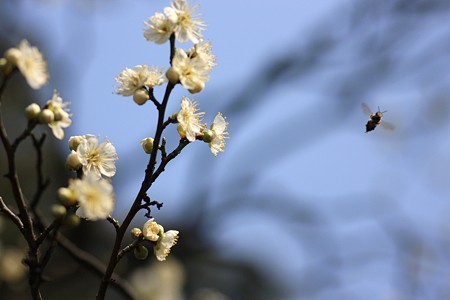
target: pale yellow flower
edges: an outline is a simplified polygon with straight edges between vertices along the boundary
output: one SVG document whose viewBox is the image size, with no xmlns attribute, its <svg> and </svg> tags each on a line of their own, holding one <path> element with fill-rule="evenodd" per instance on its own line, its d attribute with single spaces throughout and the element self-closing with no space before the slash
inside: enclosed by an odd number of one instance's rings
<svg viewBox="0 0 450 300">
<path fill-rule="evenodd" d="M 180 82 L 186 89 L 192 93 L 197 93 L 201 91 L 205 87 L 205 83 L 209 80 L 209 74 L 211 69 L 207 62 L 200 57 L 196 57 L 190 58 L 187 54 L 183 49 L 176 49 L 175 54 L 172 61 L 172 69 L 179 77 Z"/>
<path fill-rule="evenodd" d="M 30 45 L 27 40 L 22 40 L 17 48 L 11 48 L 5 53 L 5 57 L 17 66 L 17 67 L 25 78 L 28 84 L 34 89 L 38 89 L 47 83 L 49 79 L 49 75 L 47 67 L 47 63 L 44 58 L 41 52 L 35 47 Z"/>
<path fill-rule="evenodd" d="M 183 42 L 192 41 L 193 43 L 197 43 L 201 40 L 202 36 L 201 31 L 205 29 L 206 25 L 205 22 L 197 18 L 195 14 L 197 7 L 198 6 L 190 7 L 185 0 L 176 0 L 171 3 L 171 7 L 164 8 L 164 11 L 167 17 L 172 23 L 176 24 L 175 29 L 175 35 L 178 41 Z"/>
<path fill-rule="evenodd" d="M 200 133 L 202 128 L 202 118 L 205 113 L 203 112 L 198 112 L 197 105 L 195 102 L 186 97 L 182 97 L 181 104 L 181 109 L 177 115 L 177 120 L 182 128 L 183 128 L 187 139 L 192 142 L 196 140 L 196 135 Z"/>
<path fill-rule="evenodd" d="M 162 44 L 166 42 L 170 37 L 170 36 L 174 31 L 176 24 L 168 18 L 163 14 L 158 12 L 151 16 L 149 21 L 144 22 L 145 25 L 149 27 L 144 30 L 144 36 L 147 40 L 155 42 L 157 44 Z"/>
<path fill-rule="evenodd" d="M 226 132 L 226 130 L 228 126 L 228 122 L 226 122 L 225 117 L 224 118 L 220 112 L 216 115 L 216 116 L 210 129 L 213 133 L 211 142 L 209 142 L 209 146 L 212 153 L 216 156 L 217 156 L 219 152 L 224 152 L 225 142 L 225 138 L 228 138 L 228 132 Z"/>
<path fill-rule="evenodd" d="M 166 232 L 165 233 L 161 225 L 160 234 L 160 236 L 154 247 L 154 254 L 159 261 L 163 261 L 167 259 L 166 258 L 170 253 L 172 247 L 177 243 L 178 239 L 179 232 L 176 230 L 170 230 Z"/>
<path fill-rule="evenodd" d="M 69 189 L 72 190 L 77 197 L 79 207 L 76 212 L 77 216 L 93 221 L 106 218 L 110 215 L 114 208 L 114 196 L 112 184 L 107 180 L 102 178 L 98 179 L 93 173 L 89 173 L 81 179 L 72 179 L 69 184 Z"/>
<path fill-rule="evenodd" d="M 162 74 L 162 70 L 155 67 L 150 68 L 146 65 L 138 65 L 130 69 L 131 68 L 125 68 L 116 78 L 116 80 L 120 85 L 115 92 L 124 96 L 132 96 L 136 91 L 145 86 L 151 88 L 157 85 L 161 85 L 166 80 Z"/>
<path fill-rule="evenodd" d="M 103 175 L 107 177 L 111 177 L 115 175 L 116 170 L 115 161 L 118 160 L 116 150 L 110 141 L 106 141 L 100 144 L 95 136 L 91 135 L 85 135 L 81 140 L 78 146 L 76 151 L 79 159 L 83 167 L 83 173 L 86 175 L 90 173 L 94 174 L 95 178 L 99 179 Z"/>
<path fill-rule="evenodd" d="M 51 122 L 48 124 L 52 131 L 55 137 L 61 140 L 64 138 L 64 133 L 63 128 L 66 128 L 70 126 L 72 122 L 71 118 L 70 120 L 69 109 L 66 107 L 71 103 L 67 102 L 63 102 L 63 99 L 59 95 L 55 89 L 52 99 L 48 100 L 47 105 L 47 109 L 49 109 L 53 112 L 55 117 L 53 122 Z"/>
</svg>

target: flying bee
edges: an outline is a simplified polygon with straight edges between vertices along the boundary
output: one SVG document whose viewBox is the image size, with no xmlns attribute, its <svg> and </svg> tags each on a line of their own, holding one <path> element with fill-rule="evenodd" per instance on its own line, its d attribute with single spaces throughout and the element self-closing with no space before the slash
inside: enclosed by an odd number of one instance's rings
<svg viewBox="0 0 450 300">
<path fill-rule="evenodd" d="M 382 122 L 383 114 L 387 112 L 388 111 L 385 111 L 381 112 L 379 106 L 377 112 L 373 113 L 366 103 L 362 103 L 362 109 L 365 114 L 369 116 L 369 119 L 366 124 L 366 132 L 372 131 L 373 130 L 379 125 L 384 128 L 389 130 L 393 130 L 395 127 L 393 124 L 385 121 Z"/>
</svg>

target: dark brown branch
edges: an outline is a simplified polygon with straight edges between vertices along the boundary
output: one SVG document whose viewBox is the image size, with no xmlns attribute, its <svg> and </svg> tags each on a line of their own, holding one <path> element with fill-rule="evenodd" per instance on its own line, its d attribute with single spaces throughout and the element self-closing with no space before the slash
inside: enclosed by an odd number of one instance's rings
<svg viewBox="0 0 450 300">
<path fill-rule="evenodd" d="M 146 193 L 151 186 L 155 178 L 152 178 L 157 159 L 158 147 L 153 147 L 145 173 L 145 176 L 140 189 L 128 213 L 118 231 L 115 240 L 108 265 L 99 288 L 96 299 L 99 300 L 104 300 L 106 296 L 106 292 L 114 270 L 118 262 L 118 256 L 122 242 L 128 227 L 139 210 L 141 202 Z M 158 108 L 158 118 L 156 131 L 154 139 L 154 144 L 159 145 L 162 137 L 162 133 L 164 129 L 164 121 L 166 109 L 170 95 L 175 85 L 169 81 L 167 84 L 165 93 L 161 104 Z M 175 36 L 173 33 L 170 38 L 170 63 L 172 60 L 175 49 Z"/>
<path fill-rule="evenodd" d="M 34 135 L 31 135 L 34 147 L 36 151 L 37 155 L 36 170 L 37 168 L 37 187 L 36 192 L 30 205 L 32 210 L 34 210 L 46 188 L 50 185 L 50 181 L 48 178 L 44 180 L 43 169 L 43 161 L 42 146 L 46 138 L 46 134 L 43 134 L 39 140 L 36 139 Z"/>
<path fill-rule="evenodd" d="M 107 221 L 113 225 L 116 231 L 117 233 L 117 231 L 120 227 L 120 225 L 118 221 L 111 216 L 110 215 L 107 217 Z"/>
<path fill-rule="evenodd" d="M 2 197 L 0 197 L 0 212 L 4 213 L 18 228 L 18 229 L 22 231 L 23 230 L 23 226 L 22 222 L 15 213 L 11 211 L 4 201 Z"/>
</svg>

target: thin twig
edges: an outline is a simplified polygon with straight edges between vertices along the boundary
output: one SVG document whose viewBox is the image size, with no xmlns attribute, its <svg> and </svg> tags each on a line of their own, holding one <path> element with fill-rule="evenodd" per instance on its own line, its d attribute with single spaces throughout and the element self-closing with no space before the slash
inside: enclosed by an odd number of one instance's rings
<svg viewBox="0 0 450 300">
<path fill-rule="evenodd" d="M 18 228 L 22 231 L 23 229 L 23 224 L 22 222 L 16 214 L 10 210 L 6 203 L 4 201 L 2 197 L 0 197 L 0 212 L 4 213 L 13 223 L 15 223 Z"/>
<path fill-rule="evenodd" d="M 113 225 L 116 231 L 118 230 L 120 226 L 119 222 L 110 215 L 108 215 L 107 220 L 108 221 Z"/>
<path fill-rule="evenodd" d="M 161 105 L 154 95 L 153 91 L 155 90 L 152 88 L 151 88 L 148 90 L 149 94 L 149 99 L 153 102 L 157 109 L 159 109 Z"/>
<path fill-rule="evenodd" d="M 33 145 L 36 151 L 37 155 L 36 170 L 37 168 L 37 185 L 36 192 L 30 205 L 32 210 L 34 210 L 39 202 L 40 199 L 43 193 L 50 183 L 50 181 L 48 178 L 44 180 L 43 169 L 43 161 L 42 146 L 46 138 L 46 134 L 43 134 L 39 140 L 32 134 L 31 137 L 32 137 Z"/>
</svg>

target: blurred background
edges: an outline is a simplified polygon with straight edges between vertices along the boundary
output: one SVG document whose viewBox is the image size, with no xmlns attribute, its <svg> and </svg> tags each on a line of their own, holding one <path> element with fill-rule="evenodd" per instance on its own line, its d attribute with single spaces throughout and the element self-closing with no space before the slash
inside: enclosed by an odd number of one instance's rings
<svg viewBox="0 0 450 300">
<path fill-rule="evenodd" d="M 151 213 L 165 229 L 180 230 L 180 239 L 166 262 L 160 264 L 152 256 L 145 262 L 137 261 L 130 255 L 119 265 L 117 272 L 127 279 L 139 299 L 191 300 L 266 299 L 296 300 L 361 299 L 403 300 L 408 299 L 450 299 L 450 141 L 448 132 L 450 128 L 450 2 L 443 0 L 371 0 L 307 1 L 230 0 L 225 1 L 197 1 L 202 18 L 209 25 L 203 36 L 212 42 L 218 63 L 203 93 L 191 95 L 178 85 L 172 95 L 168 113 L 176 112 L 182 95 L 198 100 L 200 109 L 206 112 L 205 121 L 210 124 L 218 110 L 228 117 L 230 137 L 224 152 L 215 159 L 206 144 L 199 142 L 189 145 L 177 159 L 172 161 L 150 191 L 151 198 L 164 203 L 164 208 Z M 46 103 L 55 87 L 64 99 L 72 103 L 73 122 L 62 143 L 48 135 L 45 151 L 54 151 L 44 163 L 52 182 L 39 209 L 45 214 L 55 199 L 56 188 L 67 185 L 68 172 L 63 167 L 68 152 L 67 139 L 72 135 L 94 134 L 109 139 L 118 151 L 117 173 L 113 180 L 117 196 L 116 219 L 121 220 L 140 186 L 148 159 L 138 141 L 153 134 L 156 114 L 151 102 L 139 108 L 131 99 L 114 94 L 117 85 L 114 79 L 124 68 L 142 64 L 168 67 L 168 44 L 156 45 L 143 39 L 144 21 L 171 3 L 165 0 L 108 1 L 102 0 L 2 0 L 0 4 L 0 52 L 17 45 L 24 37 L 41 50 L 49 63 L 51 83 L 38 92 L 31 91 L 21 76 L 16 76 L 7 90 L 5 109 L 12 137 L 24 128 L 23 107 L 31 102 Z M 43 299 L 90 299 L 94 299 L 100 278 L 74 261 L 65 251 L 58 249 L 47 270 L 50 282 L 43 286 Z M 0 299 L 29 299 L 26 278 L 20 267 L 22 241 L 6 219 L 0 217 Z M 105 222 L 82 222 L 81 226 L 61 233 L 106 263 L 113 241 L 113 227 Z M 365 134 L 366 115 L 360 110 L 363 101 L 374 110 L 386 110 L 385 119 L 397 126 L 393 132 L 380 128 Z M 30 149 L 26 144 L 20 151 L 23 182 L 34 182 L 29 168 L 35 164 Z M 169 127 L 165 134 L 171 147 L 177 143 L 176 127 Z M 0 195 L 7 199 L 9 188 L 3 176 L 0 180 Z M 116 289 L 110 287 L 107 299 L 123 299 Z M 0 172 L 6 173 L 3 148 L 0 149 Z M 135 220 L 134 226 L 140 227 L 146 220 L 142 213 Z M 159 98 L 164 91 L 161 87 L 155 94 Z M 188 50 L 191 43 L 177 45 Z M 24 189 L 32 195 L 32 184 Z"/>
</svg>

